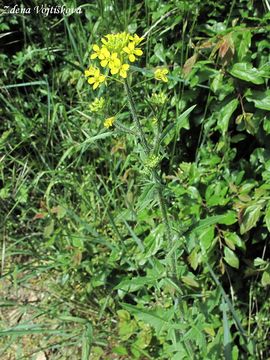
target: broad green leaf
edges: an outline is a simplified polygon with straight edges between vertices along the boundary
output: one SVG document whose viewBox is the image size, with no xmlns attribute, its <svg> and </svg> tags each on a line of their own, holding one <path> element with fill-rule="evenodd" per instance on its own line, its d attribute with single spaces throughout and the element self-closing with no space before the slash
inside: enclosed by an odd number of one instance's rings
<svg viewBox="0 0 270 360">
<path fill-rule="evenodd" d="M 230 72 L 229 73 L 235 77 L 248 82 L 259 85 L 264 83 L 265 72 L 252 67 L 252 65 L 248 63 L 238 63 L 234 64 Z"/>
<path fill-rule="evenodd" d="M 201 286 L 199 284 L 193 277 L 189 276 L 182 276 L 181 279 L 186 285 L 193 287 L 197 287 Z"/>
<path fill-rule="evenodd" d="M 144 253 L 144 258 L 148 258 L 153 255 L 154 255 L 163 247 L 164 239 L 164 234 L 165 230 L 164 228 L 164 224 L 160 224 L 155 228 L 150 232 L 150 233 L 144 240 L 144 244 L 145 248 Z"/>
<path fill-rule="evenodd" d="M 171 309 L 157 308 L 154 310 L 150 310 L 143 308 L 139 308 L 130 304 L 122 303 L 121 306 L 132 314 L 134 315 L 142 321 L 154 327 L 157 333 L 157 334 L 161 333 L 166 330 L 167 331 L 173 326 L 173 322 L 172 321 L 174 314 L 174 310 L 172 307 Z"/>
<path fill-rule="evenodd" d="M 247 207 L 244 213 L 241 225 L 240 226 L 240 233 L 243 234 L 250 230 L 250 229 L 254 227 L 259 219 L 261 211 L 261 205 L 250 205 L 252 206 Z"/>
<path fill-rule="evenodd" d="M 164 47 L 162 43 L 157 43 L 154 48 L 154 52 L 156 56 L 161 62 L 165 63 L 166 60 L 165 59 L 166 54 L 165 53 Z"/>
<path fill-rule="evenodd" d="M 270 233 L 270 206 L 268 206 L 266 210 L 265 216 L 264 219 L 268 230 Z"/>
<path fill-rule="evenodd" d="M 211 90 L 215 93 L 218 93 L 216 92 L 222 89 L 223 82 L 223 78 L 224 76 L 222 72 L 218 72 L 217 75 L 214 76 L 212 82 L 211 81 L 210 86 Z"/>
<path fill-rule="evenodd" d="M 129 321 L 130 319 L 130 313 L 128 311 L 121 309 L 119 310 L 117 310 L 117 314 L 119 318 L 120 321 Z"/>
<path fill-rule="evenodd" d="M 214 225 L 212 225 L 202 230 L 199 234 L 200 243 L 206 251 L 212 244 L 214 237 L 214 232 L 215 228 Z"/>
<path fill-rule="evenodd" d="M 146 184 L 143 188 L 142 192 L 138 199 L 138 201 L 136 205 L 138 211 L 143 210 L 141 209 L 149 208 L 152 206 L 149 204 L 156 200 L 156 188 L 155 184 L 151 183 L 150 184 Z"/>
<path fill-rule="evenodd" d="M 235 246 L 242 249 L 245 249 L 245 244 L 242 240 L 236 233 L 230 232 L 225 232 L 224 235 L 225 241 L 229 247 L 233 250 L 235 249 L 233 247 Z M 232 246 L 228 245 L 231 244 L 232 244 Z"/>
<path fill-rule="evenodd" d="M 45 238 L 49 238 L 52 234 L 54 230 L 54 220 L 51 220 L 49 224 L 44 228 L 44 236 Z"/>
<path fill-rule="evenodd" d="M 254 262 L 254 266 L 257 267 L 265 267 L 267 265 L 267 261 L 266 261 L 259 257 L 255 258 Z"/>
<path fill-rule="evenodd" d="M 134 335 L 138 328 L 137 322 L 135 320 L 131 320 L 127 322 L 123 321 L 122 323 L 121 320 L 118 324 L 118 327 L 119 335 L 122 340 L 126 340 L 130 338 L 133 334 Z"/>
<path fill-rule="evenodd" d="M 263 92 L 256 91 L 252 91 L 250 95 L 246 96 L 247 101 L 252 102 L 253 102 L 256 108 L 264 110 L 270 111 L 270 90 Z"/>
<path fill-rule="evenodd" d="M 83 249 L 84 247 L 84 243 L 83 238 L 78 235 L 79 236 L 76 236 L 72 237 L 72 245 L 76 248 Z"/>
<path fill-rule="evenodd" d="M 241 31 L 240 35 L 239 33 L 238 33 L 242 38 L 238 46 L 236 46 L 238 57 L 240 61 L 243 60 L 243 59 L 248 51 L 251 44 L 251 37 L 252 35 L 250 30 L 245 30 L 246 31 Z M 243 30 L 245 29 L 241 29 Z"/>
<path fill-rule="evenodd" d="M 229 122 L 234 111 L 237 109 L 238 105 L 238 101 L 237 99 L 233 99 L 223 107 L 221 109 L 219 113 L 218 127 L 221 131 L 224 136 L 227 133 L 229 125 Z"/>
<path fill-rule="evenodd" d="M 268 286 L 269 284 L 270 286 L 270 267 L 268 267 L 268 269 L 264 271 L 262 277 L 261 282 L 264 287 Z"/>
<path fill-rule="evenodd" d="M 210 225 L 219 224 L 231 225 L 235 223 L 237 220 L 236 214 L 235 212 L 230 210 L 223 214 L 219 215 L 215 215 L 205 218 L 207 219 L 200 220 L 198 224 L 195 229 L 196 231 L 200 231 L 202 229 L 209 227 Z"/>
<path fill-rule="evenodd" d="M 227 247 L 225 247 L 224 250 L 224 260 L 231 266 L 238 269 L 239 267 L 239 260 L 238 258 L 232 250 Z"/>
<path fill-rule="evenodd" d="M 193 269 L 196 270 L 200 261 L 200 255 L 198 253 L 196 248 L 195 248 L 188 257 L 188 261 Z"/>
<path fill-rule="evenodd" d="M 112 350 L 112 352 L 118 355 L 128 355 L 128 352 L 126 348 L 122 346 L 116 346 L 118 347 L 114 347 Z"/>
<path fill-rule="evenodd" d="M 128 279 L 124 280 L 119 283 L 115 288 L 115 289 L 119 289 L 123 291 L 129 292 L 133 292 L 138 290 L 148 285 L 153 285 L 156 283 L 156 279 L 155 279 L 151 277 L 134 277 L 136 278 Z"/>
<path fill-rule="evenodd" d="M 265 130 L 266 134 L 270 134 L 270 119 L 266 118 L 265 117 L 263 124 L 263 129 Z"/>
</svg>

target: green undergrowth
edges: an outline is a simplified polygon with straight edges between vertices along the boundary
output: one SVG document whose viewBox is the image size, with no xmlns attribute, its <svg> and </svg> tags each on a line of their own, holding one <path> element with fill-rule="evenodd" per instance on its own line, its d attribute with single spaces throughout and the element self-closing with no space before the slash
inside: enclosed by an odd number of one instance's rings
<svg viewBox="0 0 270 360">
<path fill-rule="evenodd" d="M 68 8 L 82 7 L 82 14 L 52 15 L 2 14 L 0 20 L 0 38 L 2 75 L 0 81 L 0 206 L 1 255 L 0 312 L 0 359 L 91 359 L 95 360 L 132 359 L 269 360 L 270 262 L 269 243 L 270 221 L 270 156 L 269 25 L 270 9 L 268 1 L 187 1 L 183 0 L 109 1 L 84 2 L 74 1 L 61 2 Z M 93 47 L 104 35 L 123 31 L 146 37 L 140 46 L 144 53 L 129 71 L 130 90 L 145 137 L 155 156 L 146 156 L 137 135 L 123 86 L 115 81 L 94 91 L 83 76 Z M 168 231 L 159 201 L 153 168 L 160 181 L 159 186 L 164 196 L 172 242 L 168 240 Z M 167 83 L 155 80 L 153 73 L 158 66 L 169 70 Z M 90 105 L 96 97 L 104 97 L 104 110 L 95 113 Z M 117 122 L 107 130 L 103 124 L 105 119 L 116 115 Z"/>
</svg>

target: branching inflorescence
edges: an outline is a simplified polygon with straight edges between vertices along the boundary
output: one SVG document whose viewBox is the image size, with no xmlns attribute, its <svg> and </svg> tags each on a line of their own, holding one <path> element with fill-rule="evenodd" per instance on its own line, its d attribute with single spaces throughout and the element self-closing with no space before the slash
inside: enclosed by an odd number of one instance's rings
<svg viewBox="0 0 270 360">
<path fill-rule="evenodd" d="M 85 75 L 88 79 L 88 83 L 92 85 L 94 90 L 98 88 L 101 84 L 106 83 L 110 79 L 120 81 L 124 86 L 128 104 L 132 117 L 137 129 L 137 133 L 141 143 L 144 152 L 147 158 L 145 165 L 146 173 L 151 174 L 157 190 L 159 205 L 166 228 L 166 235 L 172 249 L 172 234 L 167 212 L 167 209 L 162 189 L 162 182 L 158 170 L 158 165 L 160 161 L 160 156 L 154 152 L 149 144 L 138 116 L 128 80 L 128 73 L 130 70 L 130 63 L 134 63 L 138 57 L 142 56 L 143 52 L 139 46 L 144 38 L 137 35 L 133 35 L 123 32 L 122 33 L 110 34 L 101 39 L 101 45 L 93 44 L 92 52 L 90 59 L 94 61 L 98 60 L 98 67 L 92 65 L 85 71 Z M 154 77 L 157 81 L 168 82 L 167 74 L 169 69 L 163 68 L 156 68 L 154 72 Z M 90 106 L 91 112 L 98 112 L 104 105 L 104 100 L 102 98 L 94 100 Z M 115 122 L 115 115 L 105 119 L 104 123 L 104 127 L 109 128 L 113 126 Z M 170 267 L 169 272 L 175 276 L 176 274 L 176 263 L 173 255 L 170 260 Z M 155 99 L 158 103 L 166 101 L 166 98 L 162 92 L 159 98 L 156 94 Z"/>
</svg>

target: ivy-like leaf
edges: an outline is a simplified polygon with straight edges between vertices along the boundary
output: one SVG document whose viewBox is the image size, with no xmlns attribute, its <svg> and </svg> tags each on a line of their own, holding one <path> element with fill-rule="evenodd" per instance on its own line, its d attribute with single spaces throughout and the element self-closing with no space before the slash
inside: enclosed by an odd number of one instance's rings
<svg viewBox="0 0 270 360">
<path fill-rule="evenodd" d="M 270 206 L 268 206 L 266 210 L 265 216 L 264 219 L 268 230 L 270 233 Z"/>
<path fill-rule="evenodd" d="M 229 122 L 232 115 L 238 106 L 238 101 L 237 99 L 233 99 L 223 107 L 222 108 L 220 111 L 219 116 L 218 127 L 221 131 L 223 135 L 225 135 L 227 131 L 229 126 Z"/>
<path fill-rule="evenodd" d="M 247 207 L 244 213 L 242 222 L 240 226 L 240 233 L 243 234 L 245 233 L 255 226 L 260 216 L 261 210 L 261 205 L 252 205 L 248 207 Z"/>
<path fill-rule="evenodd" d="M 224 260 L 232 267 L 233 267 L 237 269 L 239 268 L 239 260 L 238 258 L 232 250 L 227 247 L 225 247 L 224 250 Z"/>
<path fill-rule="evenodd" d="M 270 111 L 270 92 L 269 90 L 265 92 L 254 91 L 250 94 L 252 95 L 246 97 L 247 101 L 252 102 L 254 102 L 255 107 L 259 109 Z"/>
<path fill-rule="evenodd" d="M 231 75 L 242 80 L 253 83 L 259 85 L 264 83 L 264 78 L 265 74 L 264 71 L 253 68 L 251 64 L 247 63 L 238 63 L 234 64 L 230 72 Z"/>
</svg>

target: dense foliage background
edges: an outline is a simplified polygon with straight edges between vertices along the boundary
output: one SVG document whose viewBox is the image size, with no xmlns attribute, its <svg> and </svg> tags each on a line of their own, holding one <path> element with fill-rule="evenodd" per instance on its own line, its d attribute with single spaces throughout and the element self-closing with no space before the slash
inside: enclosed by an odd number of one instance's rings
<svg viewBox="0 0 270 360">
<path fill-rule="evenodd" d="M 270 359 L 269 316 L 270 255 L 269 250 L 270 210 L 270 143 L 269 38 L 270 5 L 268 0 L 211 1 L 159 0 L 131 1 L 101 0 L 87 3 L 75 0 L 62 2 L 68 8 L 82 7 L 82 14 L 63 15 L 21 14 L 2 14 L 0 21 L 1 36 L 0 125 L 0 214 L 2 246 L 0 330 L 0 359 L 223 359 Z M 122 85 L 115 83 L 94 92 L 83 76 L 93 44 L 106 34 L 120 31 L 147 35 L 142 46 L 145 55 L 132 68 L 132 88 L 138 112 L 150 144 L 156 131 L 162 133 L 160 165 L 170 222 L 174 233 L 174 248 L 169 247 L 147 162 L 142 158 L 140 145 L 133 135 L 118 128 L 108 130 L 103 127 L 103 118 L 117 114 L 125 128 L 134 129 Z M 158 66 L 167 66 L 170 70 L 168 84 L 153 80 L 153 70 Z M 93 113 L 88 106 L 95 98 L 102 95 L 106 100 L 105 114 Z M 168 258 L 173 254 L 177 260 L 177 275 L 168 277 Z M 27 7 L 41 4 L 24 1 L 16 4 Z M 157 127 L 156 117 L 162 122 L 162 128 Z"/>
</svg>

